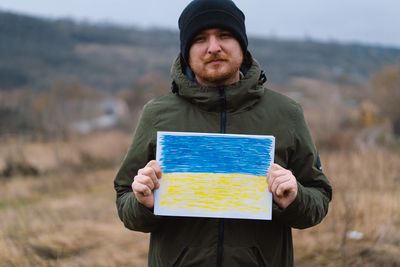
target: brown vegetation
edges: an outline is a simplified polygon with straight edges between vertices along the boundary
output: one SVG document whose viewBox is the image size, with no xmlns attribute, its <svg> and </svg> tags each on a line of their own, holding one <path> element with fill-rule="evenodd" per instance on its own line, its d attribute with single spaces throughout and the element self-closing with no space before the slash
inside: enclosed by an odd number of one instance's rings
<svg viewBox="0 0 400 267">
<path fill-rule="evenodd" d="M 0 124 L 0 266 L 147 266 L 148 234 L 133 232 L 124 228 L 116 213 L 113 179 L 131 140 L 132 133 L 115 128 L 107 131 L 95 131 L 85 135 L 67 131 L 64 124 L 85 116 L 90 117 L 91 109 L 84 112 L 62 107 L 65 99 L 75 100 L 79 103 L 102 96 L 76 83 L 58 83 L 51 91 L 38 94 L 28 90 L 0 93 L 0 103 L 3 110 L 18 110 L 15 114 L 25 115 L 10 118 L 25 120 L 22 124 L 14 124 L 16 132 L 9 132 L 8 124 Z M 327 218 L 318 226 L 305 230 L 294 230 L 295 266 L 400 266 L 400 146 L 392 126 L 397 116 L 390 116 L 397 108 L 393 106 L 393 112 L 385 113 L 378 96 L 383 90 L 373 90 L 369 88 L 381 88 L 388 79 L 392 82 L 391 67 L 375 75 L 369 87 L 353 87 L 308 79 L 297 79 L 287 88 L 278 89 L 301 103 L 320 152 L 323 167 L 333 186 L 334 194 Z M 130 111 L 126 124 L 135 121 L 144 102 L 166 90 L 167 85 L 157 73 L 144 76 L 134 87 L 139 90 L 119 92 L 118 97 L 129 103 Z M 47 126 L 40 128 L 20 128 L 29 121 Z"/>
<path fill-rule="evenodd" d="M 31 165 L 42 170 L 40 177 L 36 176 L 17 174 L 10 179 L 0 180 L 0 266 L 141 266 L 146 266 L 147 259 L 148 235 L 132 232 L 124 228 L 117 215 L 114 202 L 115 198 L 112 181 L 117 169 L 116 162 L 120 161 L 130 141 L 130 135 L 112 131 L 66 144 L 67 150 L 62 149 L 60 163 L 51 163 L 55 150 L 51 145 L 25 144 L 23 151 L 27 155 L 40 155 L 40 157 L 29 156 Z M 294 234 L 296 266 L 397 266 L 400 262 L 400 194 L 400 154 L 381 149 L 365 147 L 348 151 L 322 151 L 321 156 L 325 171 L 333 184 L 334 196 L 328 216 L 319 226 L 306 230 L 295 230 Z M 68 159 L 73 159 L 78 156 L 80 151 L 86 151 L 92 168 L 88 168 L 87 160 L 81 158 L 73 164 Z M 346 235 L 352 230 L 363 233 L 364 237 L 360 240 L 351 239 Z M 13 144 L 8 144 L 7 151 L 13 150 Z M 67 168 L 63 165 L 68 163 L 75 168 Z"/>
<path fill-rule="evenodd" d="M 371 77 L 371 82 L 374 92 L 373 96 L 375 101 L 379 107 L 381 114 L 388 118 L 392 123 L 394 132 L 400 136 L 400 73 L 400 64 L 397 65 L 387 66 Z"/>
<path fill-rule="evenodd" d="M 330 179 L 334 189 L 334 195 L 327 218 L 318 226 L 313 228 L 294 232 L 296 266 L 398 266 L 400 262 L 400 196 L 398 192 L 400 188 L 400 155 L 383 149 L 366 148 L 349 151 L 323 152 L 321 156 L 324 166 L 324 170 Z M 352 230 L 364 234 L 360 240 L 352 239 L 348 235 Z"/>
</svg>

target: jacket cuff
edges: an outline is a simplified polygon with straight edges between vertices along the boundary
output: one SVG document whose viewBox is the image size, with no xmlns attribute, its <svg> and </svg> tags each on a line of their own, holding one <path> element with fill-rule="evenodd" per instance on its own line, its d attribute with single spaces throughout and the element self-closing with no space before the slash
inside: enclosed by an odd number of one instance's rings
<svg viewBox="0 0 400 267">
<path fill-rule="evenodd" d="M 277 204 L 276 206 L 277 206 L 276 212 L 277 212 L 280 219 L 290 226 L 291 226 L 293 221 L 299 219 L 299 218 L 302 214 L 301 208 L 303 200 L 304 188 L 301 184 L 297 182 L 298 190 L 296 197 L 292 203 L 287 207 L 284 209 L 280 208 Z"/>
<path fill-rule="evenodd" d="M 290 217 L 296 218 L 298 215 L 297 213 L 299 212 L 301 203 L 302 203 L 302 198 L 304 189 L 302 185 L 301 184 L 297 182 L 297 185 L 298 189 L 296 197 L 292 203 L 287 207 L 284 209 L 283 210 L 283 215 L 294 215 Z"/>
<path fill-rule="evenodd" d="M 130 196 L 130 205 L 133 211 L 132 216 L 126 222 L 130 229 L 145 232 L 151 232 L 155 231 L 158 227 L 161 216 L 154 215 L 151 209 L 149 209 L 139 202 L 136 198 L 133 193 Z"/>
<path fill-rule="evenodd" d="M 140 215 L 141 219 L 146 220 L 146 221 L 149 220 L 156 219 L 160 218 L 160 216 L 154 215 L 153 210 L 155 209 L 150 209 L 146 207 L 142 204 L 132 195 L 133 206 L 138 215 Z"/>
<path fill-rule="evenodd" d="M 284 223 L 290 227 L 301 229 L 311 227 L 317 224 L 325 217 L 328 210 L 327 206 L 329 202 L 329 198 L 321 192 L 315 188 L 311 188 L 305 187 L 298 183 L 298 193 L 294 201 L 285 209 L 281 209 L 278 213 L 279 219 Z"/>
</svg>

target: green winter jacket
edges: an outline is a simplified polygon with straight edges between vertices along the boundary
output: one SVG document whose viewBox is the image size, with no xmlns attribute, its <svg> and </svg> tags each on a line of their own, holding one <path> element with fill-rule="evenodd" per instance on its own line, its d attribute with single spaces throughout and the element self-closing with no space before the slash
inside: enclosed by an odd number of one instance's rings
<svg viewBox="0 0 400 267">
<path fill-rule="evenodd" d="M 261 71 L 258 63 L 254 59 L 248 73 L 238 82 L 232 85 L 217 88 L 203 87 L 191 81 L 182 73 L 179 56 L 172 67 L 171 74 L 177 90 L 176 94 L 170 93 L 151 101 L 145 106 L 131 145 L 115 179 L 114 184 L 117 195 L 117 207 L 119 216 L 126 227 L 132 230 L 151 233 L 149 253 L 149 266 L 225 266 L 229 267 L 242 266 L 293 266 L 293 249 L 291 228 L 306 228 L 318 224 L 327 214 L 332 192 L 331 186 L 319 167 L 318 155 L 304 119 L 301 107 L 295 102 L 287 97 L 263 87 L 263 82 L 260 78 Z M 138 169 L 143 167 L 156 156 L 156 131 L 173 131 L 245 134 L 272 135 L 276 137 L 275 152 L 275 163 L 292 171 L 298 182 L 298 193 L 294 202 L 285 209 L 281 209 L 274 203 L 271 221 L 255 220 L 182 217 L 157 216 L 137 201 L 131 189 L 131 185 Z"/>
</svg>

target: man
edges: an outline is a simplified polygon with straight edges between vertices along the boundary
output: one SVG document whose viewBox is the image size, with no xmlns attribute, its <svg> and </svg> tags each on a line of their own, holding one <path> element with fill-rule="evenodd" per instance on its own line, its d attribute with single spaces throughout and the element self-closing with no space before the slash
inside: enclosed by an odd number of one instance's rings
<svg viewBox="0 0 400 267">
<path fill-rule="evenodd" d="M 293 250 L 291 228 L 306 228 L 318 224 L 326 215 L 331 197 L 331 187 L 320 166 L 318 155 L 306 125 L 300 106 L 289 98 L 263 87 L 265 77 L 258 64 L 247 50 L 248 41 L 246 36 L 243 13 L 229 0 L 194 0 L 183 11 L 179 20 L 181 51 L 172 68 L 173 92 L 149 102 L 145 106 L 132 143 L 115 180 L 118 213 L 127 228 L 137 231 L 150 232 L 149 266 L 293 266 Z M 157 216 L 153 214 L 154 200 L 154 189 L 158 188 L 162 172 L 155 158 L 157 131 L 173 131 L 272 135 L 276 137 L 275 152 L 275 163 L 271 167 L 266 181 L 274 199 L 272 221 L 254 220 Z"/>
</svg>

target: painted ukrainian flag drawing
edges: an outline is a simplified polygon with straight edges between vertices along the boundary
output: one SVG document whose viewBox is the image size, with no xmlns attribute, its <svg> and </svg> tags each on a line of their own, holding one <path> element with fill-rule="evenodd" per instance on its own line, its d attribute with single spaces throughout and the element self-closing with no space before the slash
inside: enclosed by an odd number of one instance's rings
<svg viewBox="0 0 400 267">
<path fill-rule="evenodd" d="M 158 215 L 208 217 L 259 219 L 270 220 L 272 212 L 272 195 L 268 190 L 266 179 L 268 170 L 274 159 L 275 138 L 273 136 L 253 135 L 218 134 L 175 132 L 157 132 L 157 160 L 160 164 L 163 174 L 160 180 L 160 188 L 155 191 L 155 204 L 154 213 Z"/>
</svg>

